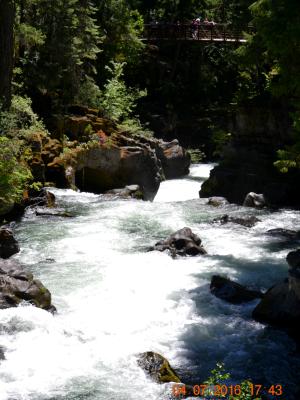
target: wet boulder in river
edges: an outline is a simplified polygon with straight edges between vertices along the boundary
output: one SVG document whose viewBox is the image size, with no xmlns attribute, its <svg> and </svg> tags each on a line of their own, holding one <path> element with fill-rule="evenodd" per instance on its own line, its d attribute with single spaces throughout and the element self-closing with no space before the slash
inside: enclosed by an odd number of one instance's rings
<svg viewBox="0 0 300 400">
<path fill-rule="evenodd" d="M 48 208 L 38 207 L 35 209 L 35 213 L 37 216 L 56 217 L 63 217 L 68 218 L 73 217 L 73 215 L 62 209 L 56 209 L 52 208 L 50 209 Z"/>
<path fill-rule="evenodd" d="M 158 158 L 161 162 L 164 174 L 167 179 L 179 178 L 189 173 L 189 168 L 191 161 L 191 157 L 189 153 L 180 145 L 177 139 L 175 139 L 170 142 L 165 142 L 161 140 L 158 141 L 158 145 L 156 147 L 156 153 Z"/>
<path fill-rule="evenodd" d="M 193 233 L 191 229 L 187 227 L 181 229 L 170 235 L 167 239 L 160 241 L 156 243 L 153 249 L 154 250 L 162 251 L 169 250 L 171 255 L 175 257 L 176 255 L 187 256 L 185 255 L 194 256 L 201 254 L 206 254 L 205 250 L 201 244 L 201 239 L 197 235 Z"/>
<path fill-rule="evenodd" d="M 300 232 L 298 231 L 288 229 L 280 228 L 274 228 L 276 229 L 271 229 L 266 232 L 267 235 L 273 236 L 280 237 L 293 240 L 294 239 L 300 239 Z"/>
<path fill-rule="evenodd" d="M 253 316 L 257 321 L 267 323 L 285 329 L 299 340 L 300 338 L 299 330 L 300 320 L 300 248 L 298 250 L 291 252 L 287 255 L 287 261 L 290 267 L 288 275 L 288 279 L 275 285 L 268 290 L 261 301 L 253 311 Z"/>
<path fill-rule="evenodd" d="M 33 275 L 29 272 L 25 271 L 21 265 L 14 260 L 0 260 L 0 309 L 4 309 L 18 306 L 22 301 L 26 301 L 38 307 L 52 312 L 55 311 L 55 307 L 51 303 L 51 295 L 48 289 L 38 280 L 33 278 Z"/>
<path fill-rule="evenodd" d="M 256 223 L 261 221 L 261 220 L 254 216 L 244 217 L 232 217 L 227 214 L 213 220 L 213 222 L 218 223 L 222 224 L 221 225 L 229 223 L 233 223 L 241 225 L 249 228 L 253 227 Z"/>
<path fill-rule="evenodd" d="M 126 188 L 114 189 L 110 190 L 104 193 L 107 195 L 110 197 L 121 198 L 125 199 L 128 198 L 143 199 L 144 195 L 139 185 L 133 185 L 128 185 L 124 187 Z"/>
<path fill-rule="evenodd" d="M 113 146 L 109 147 L 101 146 L 87 149 L 77 154 L 76 177 L 76 185 L 82 190 L 97 193 L 102 193 L 117 188 L 121 188 L 127 185 L 138 184 L 143 192 L 143 198 L 146 200 L 153 200 L 160 186 L 161 177 L 157 158 L 155 152 L 148 146 L 142 144 L 138 146 Z"/>
<path fill-rule="evenodd" d="M 154 352 L 151 351 L 139 354 L 137 362 L 140 367 L 144 370 L 146 374 L 150 376 L 155 382 L 160 383 L 164 383 L 171 382 L 180 383 L 181 381 L 177 374 L 169 364 L 168 360 L 161 355 Z"/>
<path fill-rule="evenodd" d="M 212 206 L 217 207 L 223 206 L 229 204 L 229 203 L 226 198 L 218 196 L 213 196 L 215 197 L 210 197 L 207 204 Z"/>
<path fill-rule="evenodd" d="M 247 289 L 247 288 L 225 277 L 214 275 L 211 280 L 210 289 L 212 294 L 221 299 L 233 304 L 238 304 L 251 301 L 257 298 L 261 298 L 263 295 L 261 292 Z"/>
<path fill-rule="evenodd" d="M 14 237 L 12 230 L 8 228 L 4 227 L 0 228 L 0 258 L 2 258 L 6 259 L 19 252 L 20 250 L 17 240 Z"/>
<path fill-rule="evenodd" d="M 262 208 L 266 206 L 266 202 L 263 194 L 259 194 L 252 192 L 251 192 L 247 194 L 243 203 L 243 206 L 247 207 Z"/>
<path fill-rule="evenodd" d="M 294 271 L 299 270 L 300 272 L 300 249 L 293 251 L 289 253 L 288 254 L 286 259 L 288 263 L 291 268 L 291 271 Z"/>
</svg>

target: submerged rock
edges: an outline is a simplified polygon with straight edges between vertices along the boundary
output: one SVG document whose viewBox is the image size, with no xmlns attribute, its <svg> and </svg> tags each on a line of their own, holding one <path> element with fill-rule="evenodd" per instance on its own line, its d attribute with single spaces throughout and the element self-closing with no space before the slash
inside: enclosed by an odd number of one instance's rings
<svg viewBox="0 0 300 400">
<path fill-rule="evenodd" d="M 218 196 L 214 196 L 209 198 L 207 204 L 212 206 L 217 207 L 223 206 L 229 204 L 228 200 L 226 198 Z"/>
<path fill-rule="evenodd" d="M 3 360 L 5 360 L 5 357 L 4 352 L 1 346 L 0 347 L 0 361 Z"/>
<path fill-rule="evenodd" d="M 271 229 L 266 232 L 268 235 L 281 237 L 289 239 L 300 239 L 300 232 L 298 231 L 288 229 L 280 228 L 274 228 L 276 229 Z"/>
<path fill-rule="evenodd" d="M 37 216 L 41 216 L 58 217 L 73 217 L 73 215 L 69 213 L 64 210 L 56 209 L 51 209 L 39 207 L 35 209 L 35 213 Z"/>
<path fill-rule="evenodd" d="M 146 374 L 150 376 L 155 382 L 160 383 L 165 383 L 170 382 L 181 383 L 180 378 L 170 365 L 167 359 L 161 355 L 157 353 L 151 351 L 139 354 L 137 362 L 140 367 L 144 370 Z"/>
<path fill-rule="evenodd" d="M 247 194 L 243 203 L 243 206 L 247 207 L 262 208 L 267 205 L 263 194 L 259 194 L 252 192 L 251 192 Z"/>
<path fill-rule="evenodd" d="M 0 258 L 2 258 L 6 259 L 19 252 L 20 250 L 17 240 L 14 237 L 12 230 L 8 228 L 4 227 L 0 228 Z"/>
<path fill-rule="evenodd" d="M 174 257 L 177 255 L 186 256 L 186 255 L 195 256 L 201 254 L 206 254 L 205 250 L 201 244 L 201 239 L 197 235 L 193 233 L 191 229 L 186 227 L 177 231 L 171 235 L 166 239 L 156 243 L 153 249 L 154 250 L 162 251 L 169 250 L 171 255 Z"/>
<path fill-rule="evenodd" d="M 106 192 L 105 191 L 105 195 L 109 195 L 111 197 L 124 198 L 128 198 L 143 199 L 144 196 L 142 191 L 139 185 L 128 185 L 124 187 L 126 188 L 117 189 L 113 189 Z"/>
<path fill-rule="evenodd" d="M 211 279 L 210 289 L 212 294 L 221 299 L 233 304 L 238 304 L 251 301 L 257 298 L 261 298 L 263 295 L 261 292 L 247 289 L 247 288 L 227 278 L 215 275 Z"/>
<path fill-rule="evenodd" d="M 51 295 L 48 289 L 38 280 L 33 278 L 33 275 L 29 272 L 25 271 L 19 263 L 13 260 L 0 260 L 0 309 L 4 309 L 18 306 L 22 301 L 26 301 L 38 307 L 52 312 L 55 311 L 55 307 L 51 303 Z"/>
<path fill-rule="evenodd" d="M 253 318 L 260 322 L 268 323 L 286 330 L 299 340 L 300 340 L 299 328 L 300 322 L 300 249 L 292 252 L 287 255 L 287 261 L 290 267 L 289 272 L 288 279 L 271 287 L 266 293 L 261 301 L 253 311 Z"/>
<path fill-rule="evenodd" d="M 244 217 L 245 218 L 239 217 L 232 217 L 227 214 L 213 220 L 213 222 L 222 224 L 233 223 L 241 225 L 249 228 L 253 227 L 256 223 L 261 221 L 261 220 L 254 216 Z"/>
<path fill-rule="evenodd" d="M 300 270 L 300 249 L 288 253 L 286 259 L 288 263 L 291 268 L 290 272 L 295 272 L 299 270 Z"/>
</svg>

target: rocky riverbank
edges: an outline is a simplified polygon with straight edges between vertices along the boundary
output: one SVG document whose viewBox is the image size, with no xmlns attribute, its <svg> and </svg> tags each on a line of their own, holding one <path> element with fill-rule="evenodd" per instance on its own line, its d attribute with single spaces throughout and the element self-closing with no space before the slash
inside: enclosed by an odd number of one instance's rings
<svg viewBox="0 0 300 400">
<path fill-rule="evenodd" d="M 34 132 L 25 139 L 30 155 L 28 162 L 34 181 L 42 185 L 76 189 L 83 191 L 98 193 L 103 193 L 110 190 L 123 188 L 129 185 L 138 185 L 141 193 L 139 197 L 145 200 L 153 200 L 158 190 L 161 181 L 165 179 L 178 178 L 188 174 L 190 163 L 190 154 L 175 140 L 168 142 L 141 134 L 135 135 L 121 128 L 114 122 L 102 116 L 99 110 L 78 106 L 71 106 L 66 115 L 53 116 L 51 120 L 51 134 L 47 135 L 43 132 Z M 7 207 L 2 207 L 0 198 L 0 218 L 13 219 L 17 212 L 22 213 L 24 205 L 28 203 L 28 194 L 24 191 L 24 197 L 20 204 L 11 204 Z"/>
<path fill-rule="evenodd" d="M 263 194 L 269 206 L 281 207 L 285 206 L 300 207 L 300 197 L 295 183 L 299 181 L 300 175 L 296 170 L 284 174 L 278 171 L 274 165 L 277 158 L 276 151 L 291 142 L 291 122 L 289 116 L 289 111 L 278 105 L 273 105 L 272 107 L 263 109 L 252 106 L 241 108 L 234 113 L 228 127 L 232 134 L 232 141 L 224 149 L 219 165 L 212 170 L 209 179 L 201 186 L 200 197 L 223 196 L 233 203 L 242 204 L 247 193 L 254 192 Z"/>
</svg>

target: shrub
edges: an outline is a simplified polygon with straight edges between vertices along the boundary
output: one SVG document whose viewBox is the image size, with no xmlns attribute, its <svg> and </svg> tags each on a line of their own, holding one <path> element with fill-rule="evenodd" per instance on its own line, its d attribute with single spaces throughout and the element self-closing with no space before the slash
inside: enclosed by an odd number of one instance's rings
<svg viewBox="0 0 300 400">
<path fill-rule="evenodd" d="M 3 136 L 0 139 L 0 210 L 6 207 L 6 205 L 17 202 L 22 198 L 23 190 L 26 184 L 32 177 L 29 169 L 23 161 L 19 159 L 20 154 L 20 144 L 18 140 L 12 140 Z"/>
<path fill-rule="evenodd" d="M 223 363 L 217 363 L 216 368 L 211 371 L 211 376 L 210 374 L 209 378 L 203 383 L 211 388 L 206 389 L 205 396 L 210 396 L 216 393 L 216 385 L 221 386 L 223 383 L 225 388 L 230 388 L 230 386 L 237 389 L 235 391 L 236 393 L 232 395 L 229 392 L 225 395 L 221 395 L 217 398 L 225 398 L 228 400 L 261 400 L 261 397 L 255 397 L 252 393 L 251 386 L 252 384 L 250 380 L 245 380 L 240 383 L 233 384 L 229 383 L 230 377 L 230 373 L 226 372 L 225 368 Z"/>
<path fill-rule="evenodd" d="M 46 131 L 44 125 L 38 117 L 33 111 L 31 105 L 31 100 L 26 97 L 17 96 L 13 96 L 10 109 L 8 111 L 4 111 L 0 112 L 0 134 L 11 137 L 26 137 L 29 130 L 30 135 L 34 131 Z"/>
<path fill-rule="evenodd" d="M 142 97 L 146 96 L 147 93 L 146 90 L 133 89 L 127 87 L 123 78 L 123 70 L 125 63 L 111 62 L 111 66 L 107 66 L 106 69 L 111 73 L 111 77 L 105 85 L 102 98 L 102 105 L 106 112 L 109 117 L 114 120 L 120 122 L 127 119 L 127 120 L 131 117 L 136 105 L 137 100 Z"/>
</svg>

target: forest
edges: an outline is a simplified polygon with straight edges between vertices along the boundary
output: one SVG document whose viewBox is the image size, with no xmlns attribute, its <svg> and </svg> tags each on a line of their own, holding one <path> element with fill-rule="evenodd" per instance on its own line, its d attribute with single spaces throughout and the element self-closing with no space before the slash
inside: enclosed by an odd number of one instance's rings
<svg viewBox="0 0 300 400">
<path fill-rule="evenodd" d="M 219 151 L 220 143 L 229 139 L 229 135 L 220 121 L 225 112 L 246 104 L 268 105 L 275 102 L 288 110 L 292 120 L 293 138 L 282 148 L 278 142 L 277 167 L 283 172 L 299 167 L 299 61 L 299 5 L 296 0 L 226 1 L 217 0 L 131 1 L 120 0 L 108 1 L 50 1 L 25 0 L 21 1 L 1 1 L 0 59 L 1 137 L 1 203 L 19 198 L 25 186 L 35 182 L 27 163 L 31 156 L 25 139 L 36 131 L 41 131 L 51 135 L 51 116 L 66 112 L 68 105 L 75 104 L 101 109 L 107 117 L 133 131 L 153 131 L 156 135 L 169 138 L 177 135 L 185 145 L 200 149 L 204 142 L 208 141 L 207 155 L 211 159 L 213 150 Z M 182 44 L 153 44 L 143 41 L 143 25 L 154 21 L 162 23 L 190 22 L 198 16 L 206 18 L 245 30 L 251 25 L 251 33 L 246 33 L 247 43 L 241 46 L 207 44 L 203 46 L 194 43 Z M 185 119 L 194 122 L 191 127 L 191 122 L 180 129 L 180 122 Z M 174 126 L 174 119 L 179 121 L 179 128 Z M 156 114 L 161 114 L 160 120 L 152 116 Z M 211 144 L 212 136 L 218 145 Z"/>
</svg>

